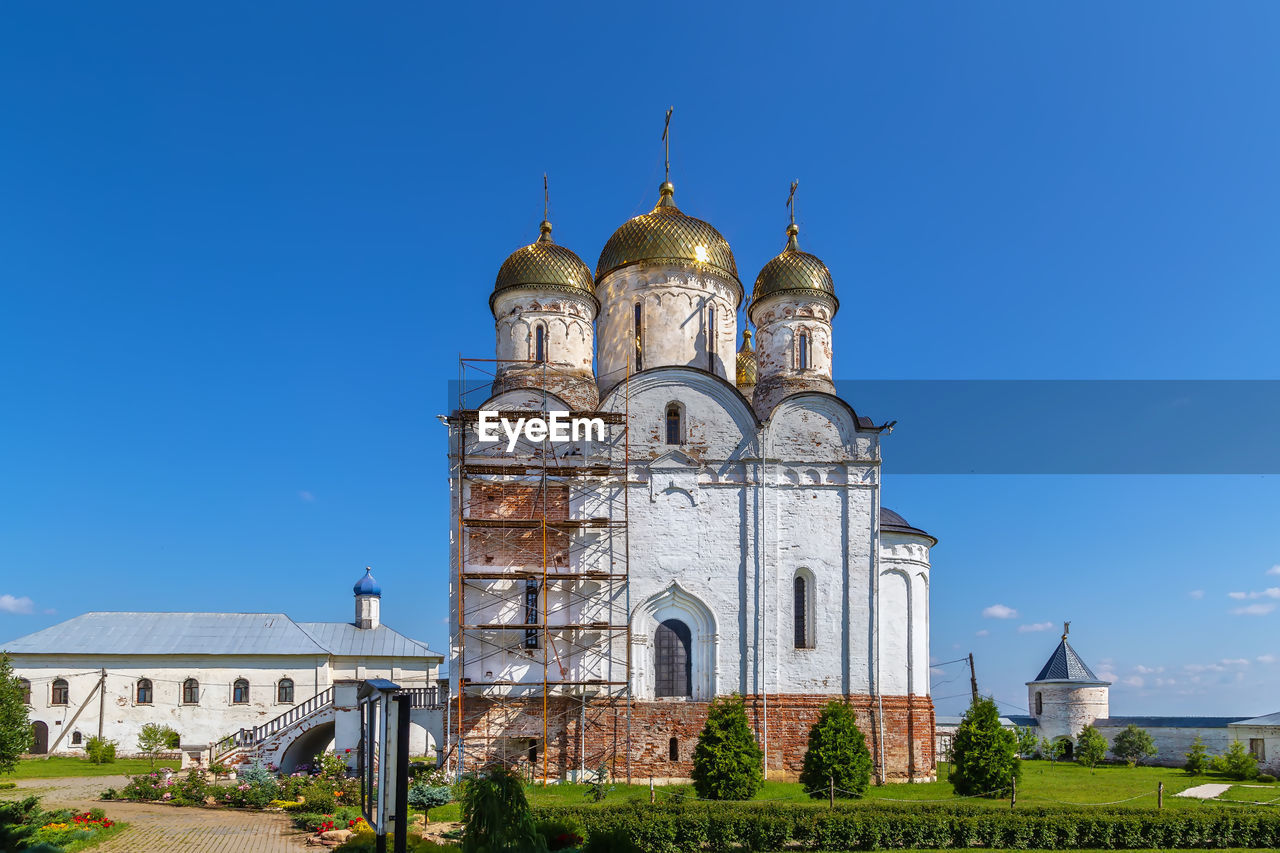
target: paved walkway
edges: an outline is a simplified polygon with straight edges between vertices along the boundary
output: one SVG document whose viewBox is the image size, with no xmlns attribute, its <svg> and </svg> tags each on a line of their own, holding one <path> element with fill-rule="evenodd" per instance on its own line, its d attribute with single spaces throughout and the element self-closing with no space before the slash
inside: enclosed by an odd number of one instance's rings
<svg viewBox="0 0 1280 853">
<path fill-rule="evenodd" d="M 1185 790 L 1175 795 L 1181 797 L 1190 797 L 1204 800 L 1213 799 L 1219 796 L 1233 786 L 1229 784 L 1213 783 L 1206 783 Z"/>
<path fill-rule="evenodd" d="M 9 798 L 23 795 L 24 788 L 39 795 L 43 806 L 87 810 L 94 807 L 103 808 L 112 820 L 129 823 L 129 827 L 119 835 L 94 849 L 95 853 L 152 853 L 167 851 L 178 853 L 295 853 L 306 848 L 305 835 L 293 829 L 285 816 L 278 813 L 159 805 L 112 801 L 100 802 L 96 797 L 108 787 L 122 788 L 129 780 L 124 776 L 19 780 L 18 789 L 5 792 Z"/>
</svg>

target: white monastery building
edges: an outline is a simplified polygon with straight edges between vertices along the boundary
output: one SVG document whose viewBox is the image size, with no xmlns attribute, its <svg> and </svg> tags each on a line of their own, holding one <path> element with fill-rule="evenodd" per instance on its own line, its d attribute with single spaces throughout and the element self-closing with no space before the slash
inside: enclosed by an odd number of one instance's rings
<svg viewBox="0 0 1280 853">
<path fill-rule="evenodd" d="M 802 250 L 793 221 L 780 251 L 745 288 L 728 242 L 715 228 L 677 208 L 672 183 L 663 182 L 655 208 L 623 223 L 601 250 L 594 274 L 575 253 L 555 242 L 545 220 L 538 241 L 517 250 L 500 267 L 489 303 L 495 320 L 496 356 L 464 372 L 457 407 L 448 419 L 453 500 L 449 763 L 463 772 L 496 761 L 527 764 L 546 778 L 571 778 L 606 764 L 614 777 L 686 778 L 710 701 L 729 694 L 742 695 L 772 777 L 792 777 L 800 771 L 810 726 L 831 699 L 852 704 L 882 779 L 905 781 L 934 779 L 934 715 L 929 693 L 930 536 L 881 504 L 881 437 L 891 425 L 877 425 L 835 391 L 832 327 L 840 305 L 833 275 L 819 258 Z M 533 417 L 558 410 L 604 421 L 604 439 L 561 442 L 527 434 L 516 447 L 479 440 L 481 412 Z M 742 308 L 756 335 L 738 324 Z"/>
<path fill-rule="evenodd" d="M 368 571 L 355 585 L 355 618 L 351 623 L 296 622 L 283 613 L 90 612 L 0 646 L 11 655 L 15 673 L 26 690 L 36 754 L 82 754 L 88 737 L 101 736 L 117 742 L 120 755 L 134 754 L 143 724 L 165 724 L 178 732 L 183 752 L 202 759 L 217 758 L 217 743 L 243 730 L 269 729 L 273 739 L 263 757 L 285 767 L 308 761 L 335 740 L 335 720 L 343 709 L 341 696 L 335 709 L 335 688 L 352 685 L 347 703 L 354 707 L 354 683 L 367 678 L 385 678 L 417 693 L 415 705 L 432 706 L 442 655 L 380 623 L 381 589 Z M 429 724 L 415 727 L 412 750 L 417 754 L 435 754 Z"/>
</svg>

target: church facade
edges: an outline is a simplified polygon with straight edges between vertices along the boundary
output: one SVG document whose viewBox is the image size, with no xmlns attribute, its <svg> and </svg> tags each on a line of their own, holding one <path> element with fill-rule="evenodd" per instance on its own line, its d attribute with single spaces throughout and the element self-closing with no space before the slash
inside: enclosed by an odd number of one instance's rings
<svg viewBox="0 0 1280 853">
<path fill-rule="evenodd" d="M 451 488 L 454 501 L 449 762 L 463 772 L 497 761 L 529 764 L 533 775 L 573 779 L 606 755 L 613 777 L 687 779 L 710 701 L 728 694 L 742 695 L 771 778 L 793 778 L 801 769 L 809 728 L 831 699 L 853 706 L 882 781 L 934 779 L 934 713 L 929 694 L 929 600 L 931 536 L 881 505 L 881 437 L 886 431 L 835 393 L 832 327 L 840 304 L 831 274 L 821 259 L 800 249 L 795 222 L 787 228 L 784 248 L 745 289 L 728 243 L 714 227 L 679 210 L 669 181 L 652 211 L 622 223 L 602 250 L 594 274 L 573 252 L 553 241 L 548 221 L 537 241 L 518 250 L 501 266 L 490 301 L 496 332 L 496 363 L 483 401 L 461 403 L 450 418 Z M 528 441 L 517 447 L 477 440 L 476 412 L 556 412 L 602 416 L 614 428 L 604 443 Z M 756 335 L 738 325 L 743 306 Z"/>
</svg>

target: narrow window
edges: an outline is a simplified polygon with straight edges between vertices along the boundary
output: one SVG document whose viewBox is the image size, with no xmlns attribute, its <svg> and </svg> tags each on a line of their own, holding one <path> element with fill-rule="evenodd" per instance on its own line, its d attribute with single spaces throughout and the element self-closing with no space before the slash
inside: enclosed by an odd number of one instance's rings
<svg viewBox="0 0 1280 853">
<path fill-rule="evenodd" d="M 539 363 L 545 363 L 547 359 L 546 356 L 546 330 L 544 326 L 538 325 L 535 330 L 535 361 Z"/>
<path fill-rule="evenodd" d="M 536 626 L 539 622 L 539 585 L 537 580 L 529 578 L 526 582 L 525 595 L 525 624 L 529 626 Z M 538 649 L 540 640 L 538 627 L 528 627 L 525 631 L 525 640 L 524 644 L 526 649 Z"/>
<path fill-rule="evenodd" d="M 666 412 L 666 443 L 670 445 L 678 445 L 682 443 L 682 433 L 681 414 L 679 406 L 673 403 L 668 406 Z"/>
<path fill-rule="evenodd" d="M 708 371 L 714 371 L 715 366 L 716 344 L 716 325 L 715 321 L 716 317 L 714 306 L 709 306 L 707 310 L 707 333 L 708 367 Z"/>
<path fill-rule="evenodd" d="M 808 620 L 808 579 L 802 575 L 797 575 L 794 580 L 793 602 L 794 614 L 794 647 L 798 649 L 811 648 Z"/>
<path fill-rule="evenodd" d="M 1265 739 L 1261 738 L 1249 738 L 1249 752 L 1257 759 L 1258 763 L 1265 763 L 1266 759 L 1265 746 Z"/>
<path fill-rule="evenodd" d="M 135 700 L 137 704 L 153 704 L 153 688 L 151 680 L 143 678 L 138 680 L 136 687 L 136 698 Z"/>
<path fill-rule="evenodd" d="M 77 730 L 72 733 L 71 744 L 73 746 L 78 746 L 82 744 L 82 733 Z"/>
<path fill-rule="evenodd" d="M 643 349 L 643 329 L 642 304 L 637 301 L 634 306 L 634 345 L 635 349 L 634 358 L 634 371 L 638 372 L 643 369 L 642 357 Z"/>
<path fill-rule="evenodd" d="M 686 624 L 679 620 L 669 619 L 658 625 L 655 635 L 655 696 L 660 697 L 690 697 L 692 693 L 691 666 L 690 657 L 691 632 Z"/>
<path fill-rule="evenodd" d="M 669 741 L 669 745 L 668 756 L 670 761 L 679 761 L 679 752 L 678 739 L 673 737 Z"/>
<path fill-rule="evenodd" d="M 182 702 L 185 704 L 198 704 L 199 700 L 199 684 L 197 680 L 193 678 L 189 678 L 183 682 L 182 689 Z"/>
<path fill-rule="evenodd" d="M 1037 717 L 1041 716 L 1043 713 L 1043 704 L 1041 692 L 1037 691 L 1035 695 L 1035 713 Z"/>
<path fill-rule="evenodd" d="M 528 751 L 528 759 L 530 763 L 536 765 L 538 758 L 538 741 L 535 739 L 531 739 Z"/>
<path fill-rule="evenodd" d="M 233 685 L 233 693 L 232 700 L 233 704 L 248 704 L 249 700 L 249 682 L 242 678 L 236 680 Z"/>
<path fill-rule="evenodd" d="M 802 331 L 799 335 L 797 356 L 799 369 L 803 370 L 809 368 L 809 335 L 807 331 Z"/>
<path fill-rule="evenodd" d="M 277 694 L 277 702 L 288 704 L 294 702 L 294 683 L 291 679 L 285 678 L 278 681 Z"/>
<path fill-rule="evenodd" d="M 20 691 L 23 697 L 23 703 L 27 705 L 31 705 L 31 686 L 30 681 L 22 677 L 19 682 Z"/>
<path fill-rule="evenodd" d="M 51 700 L 51 705 L 65 705 L 69 704 L 69 689 L 67 680 L 59 678 L 52 683 Z"/>
</svg>

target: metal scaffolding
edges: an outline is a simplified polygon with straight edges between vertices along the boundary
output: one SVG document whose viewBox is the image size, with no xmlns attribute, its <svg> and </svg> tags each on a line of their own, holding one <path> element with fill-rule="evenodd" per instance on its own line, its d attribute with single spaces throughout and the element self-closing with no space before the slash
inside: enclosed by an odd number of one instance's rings
<svg viewBox="0 0 1280 853">
<path fill-rule="evenodd" d="M 480 405 L 501 407 L 496 416 L 510 419 L 544 417 L 565 407 L 551 394 L 583 378 L 545 363 L 460 359 L 456 405 L 449 418 L 451 485 L 454 500 L 452 598 L 453 681 L 457 688 L 450 700 L 449 766 L 459 775 L 501 763 L 535 780 L 583 779 L 601 771 L 630 779 L 630 657 L 627 475 L 630 459 L 626 411 L 571 411 L 569 417 L 599 419 L 602 431 L 565 442 L 519 440 L 510 450 L 505 433 L 497 443 L 479 439 Z"/>
</svg>

